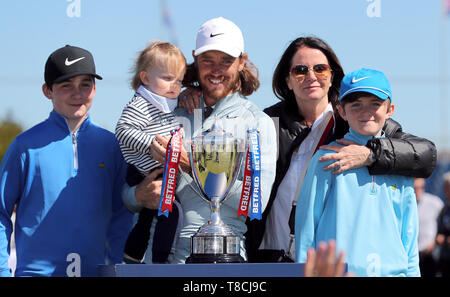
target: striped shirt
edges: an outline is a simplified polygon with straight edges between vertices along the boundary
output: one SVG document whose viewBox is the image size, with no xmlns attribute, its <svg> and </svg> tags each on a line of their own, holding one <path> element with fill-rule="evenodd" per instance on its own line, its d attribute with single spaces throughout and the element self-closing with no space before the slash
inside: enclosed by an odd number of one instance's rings
<svg viewBox="0 0 450 297">
<path fill-rule="evenodd" d="M 119 120 L 116 127 L 115 133 L 120 145 L 124 158 L 126 162 L 135 166 L 142 174 L 146 175 L 154 169 L 158 167 L 162 167 L 162 164 L 153 159 L 150 152 L 150 146 L 154 138 L 157 134 L 167 136 L 171 135 L 171 131 L 179 127 L 179 123 L 175 119 L 173 112 L 165 113 L 152 104 L 139 93 L 135 93 L 134 97 L 130 101 L 125 107 Z"/>
</svg>

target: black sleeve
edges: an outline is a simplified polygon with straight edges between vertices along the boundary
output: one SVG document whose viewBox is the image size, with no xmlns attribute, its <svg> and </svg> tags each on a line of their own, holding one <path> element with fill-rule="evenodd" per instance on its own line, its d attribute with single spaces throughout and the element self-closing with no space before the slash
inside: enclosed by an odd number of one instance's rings
<svg viewBox="0 0 450 297">
<path fill-rule="evenodd" d="M 135 186 L 142 182 L 145 177 L 144 175 L 140 173 L 136 167 L 134 165 L 128 164 L 126 175 L 126 182 L 130 187 Z M 162 174 L 160 174 L 154 178 L 156 179 L 162 178 Z M 150 173 L 157 169 L 159 168 L 154 168 Z"/>
<path fill-rule="evenodd" d="M 383 129 L 385 133 L 386 138 L 374 138 L 367 143 L 367 147 L 371 149 L 374 155 L 376 161 L 369 167 L 369 172 L 374 175 L 381 174 L 392 174 L 426 178 L 430 176 L 436 165 L 437 152 L 434 143 L 426 139 L 409 134 L 403 132 L 400 124 L 389 118 Z"/>
<path fill-rule="evenodd" d="M 126 176 L 126 180 L 127 184 L 131 187 L 139 184 L 144 178 L 144 177 L 138 170 L 134 165 L 128 164 Z"/>
</svg>

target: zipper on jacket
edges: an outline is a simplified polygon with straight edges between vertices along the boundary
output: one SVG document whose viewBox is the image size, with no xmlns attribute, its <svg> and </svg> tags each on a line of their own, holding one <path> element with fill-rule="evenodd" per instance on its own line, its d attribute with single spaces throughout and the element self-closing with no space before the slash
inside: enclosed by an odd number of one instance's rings
<svg viewBox="0 0 450 297">
<path fill-rule="evenodd" d="M 72 141 L 74 156 L 74 169 L 77 170 L 78 168 L 78 158 L 77 145 L 77 141 L 76 137 L 77 131 L 73 131 L 75 132 L 72 132 Z"/>
<path fill-rule="evenodd" d="M 79 129 L 79 126 L 75 131 L 71 131 L 70 126 L 67 120 L 67 119 L 64 118 L 65 121 L 70 134 L 71 134 L 72 140 L 73 154 L 74 158 L 74 162 L 73 164 L 74 170 L 78 170 L 78 160 L 77 141 L 77 133 Z"/>
</svg>

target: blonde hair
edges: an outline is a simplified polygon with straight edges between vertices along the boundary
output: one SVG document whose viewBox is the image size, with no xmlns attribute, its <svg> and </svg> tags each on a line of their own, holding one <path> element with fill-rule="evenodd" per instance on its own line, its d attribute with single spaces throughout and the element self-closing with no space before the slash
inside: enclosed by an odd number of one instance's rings
<svg viewBox="0 0 450 297">
<path fill-rule="evenodd" d="M 179 48 L 172 44 L 171 43 L 157 40 L 155 40 L 148 46 L 144 50 L 140 52 L 132 70 L 133 74 L 131 82 L 131 87 L 136 91 L 142 83 L 140 78 L 140 74 L 142 71 L 146 71 L 150 68 L 156 65 L 164 65 L 165 68 L 175 72 L 176 73 L 181 73 L 185 71 L 187 62 L 185 57 Z"/>
</svg>

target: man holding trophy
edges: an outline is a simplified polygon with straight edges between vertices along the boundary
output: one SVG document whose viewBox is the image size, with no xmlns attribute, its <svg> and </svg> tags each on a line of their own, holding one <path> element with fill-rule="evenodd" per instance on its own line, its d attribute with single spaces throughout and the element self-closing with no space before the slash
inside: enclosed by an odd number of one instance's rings
<svg viewBox="0 0 450 297">
<path fill-rule="evenodd" d="M 194 170 L 190 174 L 182 173 L 177 186 L 176 194 L 180 201 L 184 215 L 184 224 L 177 242 L 174 259 L 176 263 L 184 263 L 189 256 L 190 262 L 227 262 L 229 258 L 223 254 L 234 253 L 228 248 L 235 247 L 234 240 L 237 235 L 237 252 L 246 260 L 244 239 L 246 215 L 251 217 L 252 204 L 248 201 L 247 213 L 238 217 L 239 207 L 246 208 L 246 202 L 241 202 L 246 150 L 249 146 L 248 131 L 255 131 L 259 137 L 260 150 L 253 155 L 260 155 L 260 199 L 252 202 L 259 204 L 259 214 L 263 211 L 267 202 L 275 175 L 276 155 L 276 133 L 273 121 L 254 104 L 243 97 L 252 94 L 259 86 L 259 81 L 247 56 L 244 52 L 244 41 L 241 30 L 231 21 L 219 17 L 208 21 L 202 25 L 197 34 L 196 48 L 193 52 L 194 63 L 189 66 L 184 82 L 188 86 L 199 85 L 202 91 L 200 102 L 201 110 L 196 110 L 192 116 L 183 109 L 177 110 L 178 119 L 185 129 L 185 143 L 191 142 L 191 165 Z M 214 204 L 222 205 L 217 213 L 218 217 L 234 234 L 227 234 L 230 230 L 225 231 L 210 225 L 206 230 L 198 230 L 209 221 L 217 220 Z M 240 175 L 233 184 L 238 166 L 242 167 Z M 196 238 L 203 234 L 206 238 Z M 203 113 L 209 110 L 210 116 Z M 207 171 L 207 177 L 201 175 Z M 234 257 L 229 262 L 236 262 Z M 215 257 L 211 254 L 220 254 Z"/>
<path fill-rule="evenodd" d="M 199 87 L 202 93 L 200 100 L 200 109 L 195 110 L 193 116 L 181 108 L 174 110 L 178 120 L 183 126 L 185 136 L 183 140 L 184 146 L 189 153 L 192 172 L 179 171 L 177 181 L 176 194 L 182 206 L 184 221 L 175 249 L 174 263 L 214 263 L 241 262 L 246 260 L 244 236 L 247 216 L 251 219 L 259 219 L 267 203 L 275 176 L 277 147 L 275 126 L 272 120 L 254 104 L 245 98 L 254 92 L 259 86 L 256 67 L 248 61 L 248 56 L 244 51 L 244 39 L 241 31 L 232 21 L 219 17 L 208 21 L 202 25 L 197 34 L 196 48 L 193 52 L 194 62 L 189 65 L 183 84 L 189 87 Z M 158 137 L 152 145 L 152 154 L 156 160 L 164 162 L 168 138 Z M 136 189 L 136 197 L 128 197 L 124 202 L 129 205 L 141 202 Z M 187 157 L 181 157 L 182 163 Z"/>
</svg>

